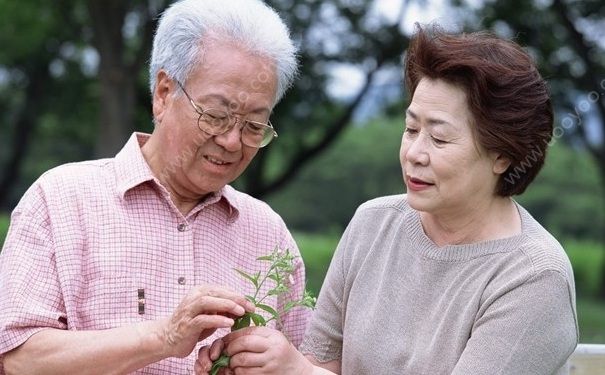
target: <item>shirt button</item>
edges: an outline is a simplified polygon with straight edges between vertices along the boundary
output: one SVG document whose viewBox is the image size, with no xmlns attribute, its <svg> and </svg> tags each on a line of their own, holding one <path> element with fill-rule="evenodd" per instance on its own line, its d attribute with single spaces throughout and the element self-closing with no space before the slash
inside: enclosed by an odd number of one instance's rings
<svg viewBox="0 0 605 375">
<path fill-rule="evenodd" d="M 178 284 L 181 285 L 185 285 L 186 281 L 185 277 L 179 277 L 178 280 Z"/>
<path fill-rule="evenodd" d="M 184 223 L 182 223 L 177 226 L 177 230 L 180 232 L 184 232 L 187 228 L 187 225 Z"/>
</svg>

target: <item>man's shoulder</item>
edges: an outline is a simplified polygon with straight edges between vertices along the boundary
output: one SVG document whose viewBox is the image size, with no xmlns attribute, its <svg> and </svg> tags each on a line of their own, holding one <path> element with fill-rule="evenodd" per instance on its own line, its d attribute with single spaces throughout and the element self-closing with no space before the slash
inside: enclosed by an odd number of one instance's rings
<svg viewBox="0 0 605 375">
<path fill-rule="evenodd" d="M 107 172 L 113 170 L 113 159 L 111 158 L 90 160 L 63 164 L 50 169 L 41 175 L 37 182 L 44 185 L 58 185 L 69 184 L 74 182 L 80 185 L 83 184 L 92 183 L 99 179 L 106 177 Z"/>
<path fill-rule="evenodd" d="M 27 190 L 20 200 L 14 211 L 27 212 L 39 212 L 44 210 L 48 210 L 50 206 L 63 207 L 63 208 L 72 203 L 77 205 L 78 197 L 86 195 L 91 198 L 91 192 L 109 189 L 112 184 L 111 174 L 111 159 L 101 159 L 95 160 L 69 163 L 57 166 L 43 173 Z"/>
<path fill-rule="evenodd" d="M 240 191 L 229 185 L 226 185 L 224 189 L 224 195 L 227 200 L 240 211 L 240 214 L 250 214 L 268 216 L 279 217 L 279 215 L 265 202 L 246 193 Z"/>
</svg>

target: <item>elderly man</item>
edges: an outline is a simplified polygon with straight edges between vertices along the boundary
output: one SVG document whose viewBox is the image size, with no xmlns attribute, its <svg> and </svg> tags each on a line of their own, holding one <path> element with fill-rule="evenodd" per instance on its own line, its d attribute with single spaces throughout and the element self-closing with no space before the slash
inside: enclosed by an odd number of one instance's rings
<svg viewBox="0 0 605 375">
<path fill-rule="evenodd" d="M 276 248 L 287 248 L 298 256 L 296 244 L 280 217 L 263 203 L 229 186 L 246 168 L 255 155 L 278 135 L 269 120 L 272 109 L 292 82 L 296 69 L 295 51 L 286 26 L 272 9 L 257 0 L 184 0 L 175 3 L 162 15 L 154 41 L 150 67 L 154 128 L 153 134 L 134 134 L 115 158 L 75 163 L 58 167 L 44 174 L 30 188 L 12 214 L 11 225 L 0 259 L 0 356 L 6 374 L 122 374 L 131 372 L 150 374 L 184 374 L 193 372 L 197 348 L 226 333 L 237 317 L 254 308 L 244 297 L 251 289 L 232 269 L 254 271 L 257 267 L 256 258 Z M 278 328 L 298 346 L 308 319 L 306 311 L 296 308 L 284 316 Z M 302 295 L 304 287 L 304 265 L 297 261 L 291 287 L 294 297 Z M 264 301 L 278 309 L 285 302 L 279 297 Z"/>
</svg>

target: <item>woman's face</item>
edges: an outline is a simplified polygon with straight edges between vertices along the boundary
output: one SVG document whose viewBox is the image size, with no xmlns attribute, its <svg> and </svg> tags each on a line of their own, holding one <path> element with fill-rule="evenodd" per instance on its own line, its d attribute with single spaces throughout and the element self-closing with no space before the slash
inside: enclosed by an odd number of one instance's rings
<svg viewBox="0 0 605 375">
<path fill-rule="evenodd" d="M 471 126 L 472 119 L 465 92 L 459 87 L 442 80 L 423 78 L 418 84 L 410 105 L 406 112 L 405 128 L 400 149 L 400 159 L 405 183 L 407 187 L 408 201 L 414 209 L 438 215 L 460 214 L 473 209 L 495 198 L 495 187 L 502 168 L 502 161 L 495 154 L 485 151 L 476 143 Z"/>
</svg>

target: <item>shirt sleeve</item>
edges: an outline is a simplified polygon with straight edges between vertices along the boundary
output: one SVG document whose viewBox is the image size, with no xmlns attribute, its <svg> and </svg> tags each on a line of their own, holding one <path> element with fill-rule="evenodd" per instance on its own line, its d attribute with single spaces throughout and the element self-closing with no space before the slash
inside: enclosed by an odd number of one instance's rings
<svg viewBox="0 0 605 375">
<path fill-rule="evenodd" d="M 42 200 L 34 200 L 33 204 L 24 208 L 17 207 L 12 215 L 9 230 L 0 258 L 0 338 L 0 354 L 5 353 L 19 346 L 35 333 L 44 328 L 66 329 L 66 316 L 53 249 L 53 244 L 48 217 L 44 215 Z"/>
<path fill-rule="evenodd" d="M 576 347 L 578 340 L 576 314 L 570 286 L 562 275 L 555 271 L 543 271 L 514 289 L 506 292 L 494 301 L 476 321 L 466 346 L 452 374 L 456 375 L 469 374 L 505 374 L 509 375 L 522 374 L 554 374 L 564 367 L 568 358 Z"/>
</svg>

